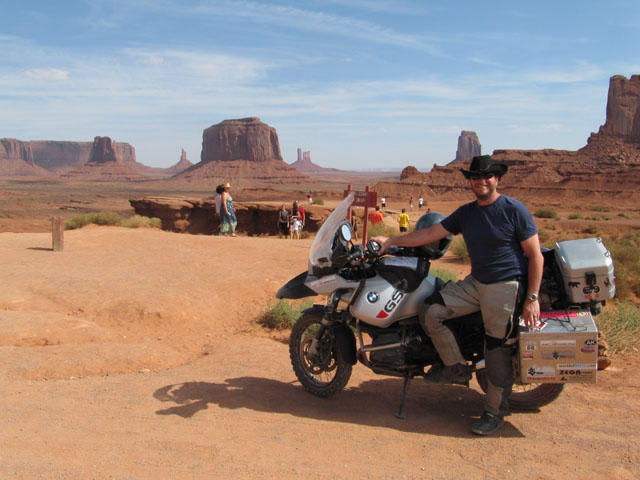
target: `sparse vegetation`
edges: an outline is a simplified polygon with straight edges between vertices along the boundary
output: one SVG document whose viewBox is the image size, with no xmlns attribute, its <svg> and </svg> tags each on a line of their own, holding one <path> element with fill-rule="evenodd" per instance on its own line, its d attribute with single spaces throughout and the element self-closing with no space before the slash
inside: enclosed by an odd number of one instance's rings
<svg viewBox="0 0 640 480">
<path fill-rule="evenodd" d="M 628 214 L 624 212 L 620 212 L 619 211 L 618 216 L 626 219 L 630 219 L 632 218 L 631 215 Z"/>
<path fill-rule="evenodd" d="M 302 314 L 303 311 L 313 305 L 312 301 L 307 299 L 295 305 L 291 305 L 288 301 L 280 299 L 270 304 L 266 311 L 261 316 L 258 320 L 259 323 L 267 328 L 275 330 L 282 330 L 291 328 L 296 321 Z"/>
<path fill-rule="evenodd" d="M 438 268 L 434 268 L 429 271 L 432 275 L 441 279 L 445 282 L 452 281 L 457 281 L 458 277 L 455 273 L 450 271 L 450 270 Z"/>
<path fill-rule="evenodd" d="M 313 205 L 324 205 L 324 201 L 321 199 L 313 199 Z"/>
<path fill-rule="evenodd" d="M 640 343 L 640 306 L 631 302 L 621 302 L 619 301 L 614 304 L 609 304 L 597 319 L 598 328 L 605 334 L 610 347 L 613 353 L 627 353 L 638 351 L 638 346 Z"/>
<path fill-rule="evenodd" d="M 581 214 L 575 213 L 573 213 L 568 215 L 568 219 L 574 220 L 581 219 L 583 218 Z"/>
<path fill-rule="evenodd" d="M 583 231 L 583 233 L 599 236 L 601 235 L 601 232 L 598 226 L 594 224 L 589 224 Z"/>
<path fill-rule="evenodd" d="M 552 207 L 540 207 L 535 210 L 535 211 L 534 215 L 539 218 L 551 218 L 553 219 L 558 218 L 558 214 L 556 210 Z"/>
<path fill-rule="evenodd" d="M 454 255 L 458 257 L 465 262 L 469 263 L 469 254 L 467 248 L 466 243 L 461 235 L 455 237 L 450 246 L 449 249 Z"/>
<path fill-rule="evenodd" d="M 93 213 L 87 213 L 75 215 L 65 223 L 65 230 L 69 230 L 81 228 L 87 225 L 92 224 L 104 226 L 120 226 L 130 228 L 138 228 L 142 227 L 149 228 L 161 228 L 161 221 L 157 218 L 152 218 L 136 215 L 127 218 L 123 217 L 116 213 L 112 212 L 97 212 Z"/>
<path fill-rule="evenodd" d="M 369 238 L 378 236 L 382 236 L 389 237 L 396 236 L 400 233 L 396 229 L 390 226 L 383 223 L 380 223 L 376 225 L 370 225 L 367 233 Z"/>
<path fill-rule="evenodd" d="M 588 208 L 592 211 L 601 212 L 609 212 L 610 210 L 610 208 L 609 207 L 596 205 L 597 206 L 592 206 Z"/>
<path fill-rule="evenodd" d="M 633 296 L 640 297 L 640 230 L 634 230 L 629 232 L 621 238 L 616 240 L 612 239 L 605 241 L 605 245 L 610 252 L 613 260 L 616 280 L 616 297 L 620 300 L 631 300 Z"/>
</svg>

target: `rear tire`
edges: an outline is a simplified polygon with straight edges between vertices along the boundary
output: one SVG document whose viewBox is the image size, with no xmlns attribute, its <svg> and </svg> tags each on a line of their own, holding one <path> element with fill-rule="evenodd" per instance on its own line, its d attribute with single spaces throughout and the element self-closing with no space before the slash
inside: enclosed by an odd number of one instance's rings
<svg viewBox="0 0 640 480">
<path fill-rule="evenodd" d="M 352 368 L 351 363 L 345 359 L 343 354 L 337 347 L 335 337 L 331 334 L 331 330 L 327 328 L 319 342 L 317 355 L 311 357 L 309 351 L 310 346 L 321 323 L 322 316 L 314 313 L 305 313 L 297 321 L 293 327 L 290 338 L 289 347 L 291 361 L 295 374 L 306 391 L 320 397 L 330 397 L 344 388 L 350 379 Z"/>
<path fill-rule="evenodd" d="M 512 409 L 524 411 L 534 411 L 554 401 L 563 391 L 565 383 L 532 383 L 519 385 L 514 384 L 513 392 L 509 398 L 509 405 Z M 488 386 L 488 376 L 485 368 L 476 371 L 476 379 L 483 392 L 486 393 Z"/>
</svg>

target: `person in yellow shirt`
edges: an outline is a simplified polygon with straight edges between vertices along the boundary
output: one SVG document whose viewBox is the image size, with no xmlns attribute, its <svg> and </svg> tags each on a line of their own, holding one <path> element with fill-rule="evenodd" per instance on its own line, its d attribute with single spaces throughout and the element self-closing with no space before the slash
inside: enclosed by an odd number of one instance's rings
<svg viewBox="0 0 640 480">
<path fill-rule="evenodd" d="M 406 214 L 406 209 L 402 207 L 402 213 L 398 216 L 397 220 L 399 225 L 399 228 L 400 232 L 407 232 L 410 223 L 410 219 L 409 215 Z"/>
</svg>

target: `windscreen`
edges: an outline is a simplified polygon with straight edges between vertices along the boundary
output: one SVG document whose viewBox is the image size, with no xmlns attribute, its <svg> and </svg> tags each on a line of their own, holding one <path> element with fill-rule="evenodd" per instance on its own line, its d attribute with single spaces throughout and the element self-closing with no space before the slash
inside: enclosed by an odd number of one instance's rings
<svg viewBox="0 0 640 480">
<path fill-rule="evenodd" d="M 335 209 L 325 221 L 319 230 L 311 247 L 309 261 L 312 266 L 321 267 L 325 267 L 330 266 L 332 240 L 340 224 L 346 219 L 349 208 L 353 202 L 354 198 L 354 193 L 350 193 Z"/>
</svg>

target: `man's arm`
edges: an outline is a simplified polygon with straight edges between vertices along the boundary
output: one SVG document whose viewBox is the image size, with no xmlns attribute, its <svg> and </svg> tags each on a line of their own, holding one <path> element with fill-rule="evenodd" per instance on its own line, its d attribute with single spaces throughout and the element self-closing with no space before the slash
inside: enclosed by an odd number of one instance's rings
<svg viewBox="0 0 640 480">
<path fill-rule="evenodd" d="M 421 246 L 441 239 L 451 234 L 439 223 L 438 223 L 426 229 L 415 231 L 401 236 L 388 238 L 383 236 L 371 238 L 382 245 L 381 249 L 378 255 L 382 255 L 390 246 L 395 245 L 401 247 L 412 247 Z"/>
<path fill-rule="evenodd" d="M 527 294 L 533 293 L 538 294 L 540 289 L 542 277 L 544 262 L 540 247 L 539 238 L 537 234 L 520 243 L 528 259 L 528 287 Z M 523 308 L 523 315 L 526 326 L 535 326 L 540 314 L 539 300 L 532 301 L 526 297 Z"/>
</svg>

